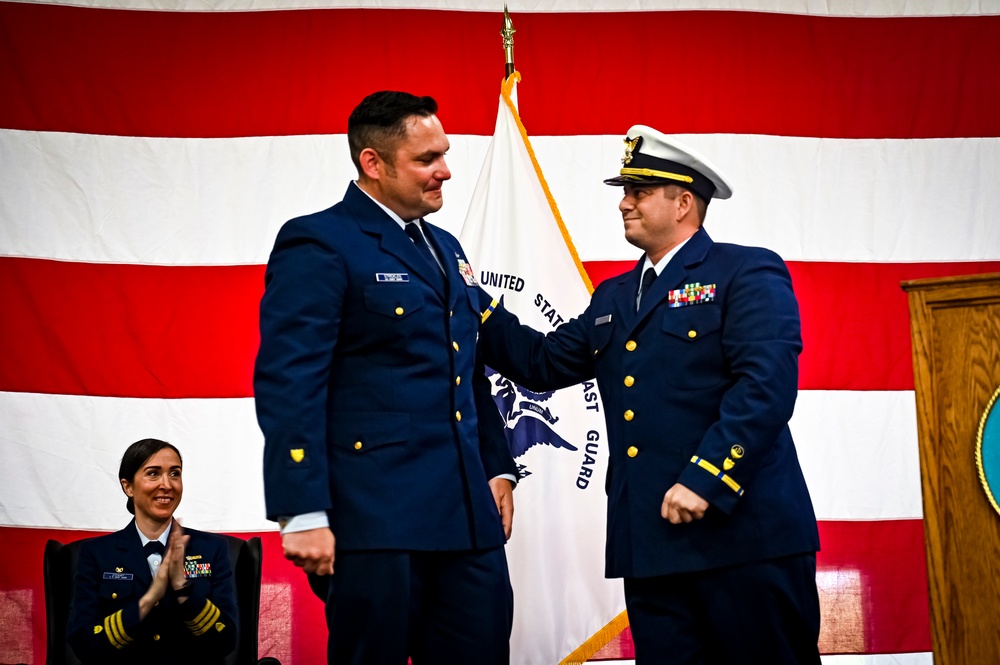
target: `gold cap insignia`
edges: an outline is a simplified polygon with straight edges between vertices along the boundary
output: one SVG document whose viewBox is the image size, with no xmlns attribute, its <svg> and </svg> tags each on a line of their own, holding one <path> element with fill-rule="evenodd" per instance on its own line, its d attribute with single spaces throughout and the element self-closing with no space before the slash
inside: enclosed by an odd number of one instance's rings
<svg viewBox="0 0 1000 665">
<path fill-rule="evenodd" d="M 300 449 L 291 449 L 290 454 L 292 459 L 297 463 L 302 462 L 305 456 L 304 449 L 298 448 Z"/>
<path fill-rule="evenodd" d="M 744 455 L 744 450 L 742 446 L 738 444 L 731 446 L 730 455 L 735 459 L 741 459 Z"/>
<path fill-rule="evenodd" d="M 116 567 L 115 570 L 118 573 L 120 573 L 124 571 L 124 568 L 122 567 Z"/>
<path fill-rule="evenodd" d="M 624 138 L 625 152 L 621 161 L 623 165 L 628 165 L 632 160 L 632 154 L 639 146 L 642 140 L 641 136 L 634 139 Z"/>
</svg>

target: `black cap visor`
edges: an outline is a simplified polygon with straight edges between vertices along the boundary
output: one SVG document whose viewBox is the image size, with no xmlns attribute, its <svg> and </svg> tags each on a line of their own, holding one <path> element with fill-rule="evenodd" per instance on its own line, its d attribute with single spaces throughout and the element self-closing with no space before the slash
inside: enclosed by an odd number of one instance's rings
<svg viewBox="0 0 1000 665">
<path fill-rule="evenodd" d="M 606 185 L 619 186 L 630 184 L 662 185 L 675 184 L 686 188 L 709 202 L 716 190 L 715 184 L 700 173 L 687 166 L 672 161 L 636 153 L 627 165 L 623 165 L 619 176 L 603 180 Z"/>
</svg>

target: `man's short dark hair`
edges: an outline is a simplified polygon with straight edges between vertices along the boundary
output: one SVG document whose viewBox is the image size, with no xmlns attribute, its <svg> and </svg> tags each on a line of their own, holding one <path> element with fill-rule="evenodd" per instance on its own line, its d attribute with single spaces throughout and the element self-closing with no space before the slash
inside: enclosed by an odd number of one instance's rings
<svg viewBox="0 0 1000 665">
<path fill-rule="evenodd" d="M 405 137 L 407 132 L 406 121 L 411 116 L 427 117 L 436 114 L 438 107 L 437 102 L 430 96 L 419 97 L 406 92 L 388 91 L 380 91 L 368 95 L 352 112 L 348 120 L 348 140 L 352 160 L 361 174 L 360 153 L 367 148 L 373 148 L 387 163 L 392 164 L 399 141 Z"/>
<path fill-rule="evenodd" d="M 672 199 L 679 195 L 680 191 L 687 191 L 691 193 L 694 199 L 697 216 L 699 224 L 703 224 L 707 213 L 708 202 L 700 195 L 689 188 L 675 183 L 671 183 L 665 186 L 667 189 L 667 197 Z"/>
</svg>

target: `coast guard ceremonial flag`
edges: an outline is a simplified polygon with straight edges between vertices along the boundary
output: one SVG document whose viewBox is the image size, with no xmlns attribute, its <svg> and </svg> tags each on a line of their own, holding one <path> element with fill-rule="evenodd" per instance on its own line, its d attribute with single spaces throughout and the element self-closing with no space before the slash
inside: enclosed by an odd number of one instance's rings
<svg viewBox="0 0 1000 665">
<path fill-rule="evenodd" d="M 507 422 L 506 435 L 523 477 L 515 493 L 515 526 L 507 551 L 516 604 L 512 642 L 512 662 L 542 665 L 558 663 L 616 620 L 624 609 L 621 582 L 603 578 L 606 513 L 605 480 L 607 456 L 604 415 L 597 387 L 593 381 L 553 392 L 533 393 L 492 372 L 494 398 Z M 536 160 L 516 106 L 516 87 L 520 74 L 515 72 L 503 83 L 495 130 L 459 237 L 482 286 L 526 324 L 546 333 L 585 310 L 590 298 L 590 280 L 580 262 Z M 621 616 L 617 628 L 593 649 L 599 648 L 625 625 Z"/>
</svg>

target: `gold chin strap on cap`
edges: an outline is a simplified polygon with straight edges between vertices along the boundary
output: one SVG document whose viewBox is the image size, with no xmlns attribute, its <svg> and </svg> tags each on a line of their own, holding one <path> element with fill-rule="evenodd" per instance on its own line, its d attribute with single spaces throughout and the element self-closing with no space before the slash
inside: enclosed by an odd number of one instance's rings
<svg viewBox="0 0 1000 665">
<path fill-rule="evenodd" d="M 693 178 L 689 176 L 668 172 L 645 168 L 622 168 L 619 175 L 631 175 L 653 177 L 657 177 L 674 180 L 687 183 L 693 183 Z"/>
</svg>

